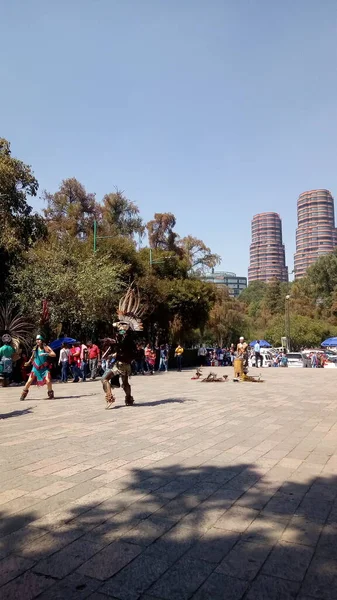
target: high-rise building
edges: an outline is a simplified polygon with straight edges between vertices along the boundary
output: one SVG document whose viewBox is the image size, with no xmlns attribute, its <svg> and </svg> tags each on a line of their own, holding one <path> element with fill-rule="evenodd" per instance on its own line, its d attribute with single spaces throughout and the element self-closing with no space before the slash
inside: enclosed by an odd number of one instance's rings
<svg viewBox="0 0 337 600">
<path fill-rule="evenodd" d="M 271 212 L 266 212 L 255 215 L 252 220 L 252 242 L 250 246 L 250 265 L 248 271 L 248 278 L 249 282 L 260 280 L 267 282 L 273 279 L 286 282 L 288 279 L 288 269 L 285 263 L 285 248 L 282 239 L 282 225 L 280 217 L 277 213 Z"/>
<path fill-rule="evenodd" d="M 212 283 L 220 287 L 226 286 L 228 289 L 230 297 L 238 297 L 243 290 L 247 287 L 247 277 L 237 277 L 235 273 L 231 272 L 216 272 L 212 268 L 212 272 L 207 274 L 202 277 L 202 280 L 207 282 Z"/>
<path fill-rule="evenodd" d="M 304 276 L 308 267 L 314 263 L 319 257 L 333 251 L 337 244 L 337 238 L 335 226 L 334 205 L 334 201 L 330 191 L 323 189 L 306 191 L 299 196 L 297 206 L 297 210 L 298 226 L 296 232 L 296 252 L 294 258 L 294 264 L 295 280 Z"/>
</svg>

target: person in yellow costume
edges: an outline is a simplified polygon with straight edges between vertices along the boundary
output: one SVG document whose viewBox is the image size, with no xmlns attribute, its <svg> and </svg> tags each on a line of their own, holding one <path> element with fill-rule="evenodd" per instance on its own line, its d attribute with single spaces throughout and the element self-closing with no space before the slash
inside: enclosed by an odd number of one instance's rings
<svg viewBox="0 0 337 600">
<path fill-rule="evenodd" d="M 175 350 L 175 355 L 177 364 L 177 368 L 178 372 L 181 372 L 182 370 L 182 357 L 184 352 L 184 348 L 179 343 Z"/>
</svg>

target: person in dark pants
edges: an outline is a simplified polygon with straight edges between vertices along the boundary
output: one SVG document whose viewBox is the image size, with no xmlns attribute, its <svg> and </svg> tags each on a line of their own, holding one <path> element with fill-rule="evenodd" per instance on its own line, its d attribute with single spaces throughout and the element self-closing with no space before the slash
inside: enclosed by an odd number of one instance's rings
<svg viewBox="0 0 337 600">
<path fill-rule="evenodd" d="M 257 340 L 254 346 L 255 358 L 255 367 L 258 368 L 259 364 L 259 360 L 260 362 L 260 367 L 262 367 L 263 363 L 263 358 L 261 354 L 260 346 L 260 342 L 261 341 Z"/>
<path fill-rule="evenodd" d="M 179 343 L 175 351 L 175 355 L 177 364 L 177 369 L 179 372 L 182 371 L 182 358 L 184 351 L 183 347 Z"/>
</svg>

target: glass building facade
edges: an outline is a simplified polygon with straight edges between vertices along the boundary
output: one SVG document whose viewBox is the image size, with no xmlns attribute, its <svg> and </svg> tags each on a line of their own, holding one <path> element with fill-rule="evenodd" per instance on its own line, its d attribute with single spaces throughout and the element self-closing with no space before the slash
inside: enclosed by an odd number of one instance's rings
<svg viewBox="0 0 337 600">
<path fill-rule="evenodd" d="M 212 283 L 220 287 L 225 286 L 229 289 L 229 295 L 232 297 L 238 297 L 243 290 L 247 287 L 247 277 L 237 277 L 235 273 L 229 272 L 215 272 L 213 268 L 211 273 L 207 274 L 202 277 L 202 280 L 207 282 Z"/>
<path fill-rule="evenodd" d="M 274 279 L 285 282 L 288 282 L 288 269 L 285 263 L 285 248 L 282 239 L 282 225 L 280 217 L 277 213 L 271 212 L 266 212 L 255 215 L 252 220 L 251 231 L 252 229 L 252 242 L 250 246 L 250 265 L 248 271 L 248 278 L 249 282 L 261 280 L 267 282 Z"/>
<path fill-rule="evenodd" d="M 297 212 L 298 226 L 296 232 L 296 251 L 294 257 L 294 263 L 295 279 L 299 279 L 305 275 L 307 269 L 321 256 L 333 251 L 337 244 L 337 238 L 335 226 L 334 200 L 329 190 L 322 189 L 306 191 L 299 196 L 297 206 Z"/>
</svg>

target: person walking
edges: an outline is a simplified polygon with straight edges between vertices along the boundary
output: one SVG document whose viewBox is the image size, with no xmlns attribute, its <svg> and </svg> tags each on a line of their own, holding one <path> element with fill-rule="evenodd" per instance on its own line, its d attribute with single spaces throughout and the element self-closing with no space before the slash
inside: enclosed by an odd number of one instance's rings
<svg viewBox="0 0 337 600">
<path fill-rule="evenodd" d="M 100 359 L 100 351 L 97 345 L 92 343 L 92 341 L 88 341 L 87 344 L 88 349 L 89 365 L 89 369 L 91 377 L 91 380 L 95 380 L 97 375 L 98 362 Z"/>
<path fill-rule="evenodd" d="M 82 376 L 82 382 L 85 382 L 86 380 L 88 365 L 88 349 L 82 340 L 82 342 L 80 346 L 80 368 Z"/>
<path fill-rule="evenodd" d="M 79 343 L 75 342 L 74 342 L 71 347 L 69 353 L 69 363 L 71 371 L 73 376 L 73 380 L 72 383 L 76 383 L 79 382 L 79 378 L 81 373 L 80 370 L 80 355 L 81 349 Z"/>
<path fill-rule="evenodd" d="M 65 383 L 68 382 L 68 374 L 69 356 L 69 352 L 70 352 L 67 344 L 66 343 L 62 343 L 62 347 L 61 347 L 59 359 L 58 363 L 61 367 L 61 382 Z"/>
<path fill-rule="evenodd" d="M 165 372 L 168 372 L 168 356 L 167 351 L 165 345 L 161 345 L 160 348 L 160 359 L 158 371 L 165 370 Z"/>
<path fill-rule="evenodd" d="M 154 370 L 156 358 L 156 353 L 151 346 L 151 344 L 147 344 L 146 348 L 145 349 L 145 359 L 148 371 L 150 375 L 154 375 Z"/>
<path fill-rule="evenodd" d="M 178 372 L 181 372 L 182 370 L 182 357 L 184 352 L 184 348 L 178 342 L 178 345 L 175 350 L 175 355 L 177 364 L 177 368 Z"/>
<path fill-rule="evenodd" d="M 41 335 L 37 335 L 36 340 L 36 345 L 33 350 L 32 355 L 27 364 L 32 364 L 32 369 L 28 380 L 23 389 L 20 399 L 22 402 L 28 396 L 29 389 L 34 381 L 39 387 L 47 383 L 48 396 L 49 400 L 54 398 L 54 393 L 52 387 L 50 364 L 49 358 L 55 358 L 56 356 L 55 352 L 45 343 L 44 339 Z"/>
<path fill-rule="evenodd" d="M 254 346 L 255 360 L 255 367 L 258 368 L 259 366 L 259 360 L 260 362 L 260 366 L 262 369 L 263 363 L 263 358 L 261 354 L 260 342 L 261 341 L 257 340 Z"/>
</svg>

